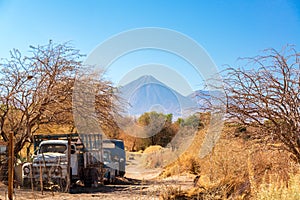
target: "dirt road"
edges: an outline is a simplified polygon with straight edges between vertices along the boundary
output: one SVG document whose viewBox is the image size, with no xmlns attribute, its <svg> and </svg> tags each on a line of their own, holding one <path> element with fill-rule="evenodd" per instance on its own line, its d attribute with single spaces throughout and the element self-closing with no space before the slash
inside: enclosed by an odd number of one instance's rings
<svg viewBox="0 0 300 200">
<path fill-rule="evenodd" d="M 192 177 L 184 176 L 179 177 L 173 177 L 166 179 L 162 180 L 154 179 L 151 180 L 126 179 L 130 183 L 123 186 L 124 182 L 120 180 L 121 184 L 110 185 L 102 186 L 96 189 L 88 189 L 82 188 L 72 193 L 67 193 L 53 192 L 47 191 L 43 193 L 43 195 L 41 191 L 33 191 L 26 189 L 20 189 L 16 188 L 15 191 L 14 199 L 19 200 L 33 199 L 56 200 L 78 200 L 93 199 L 116 200 L 153 200 L 160 199 L 159 197 L 164 194 L 171 190 L 175 190 L 184 189 L 192 186 L 193 184 Z M 0 199 L 2 200 L 6 199 L 7 189 L 3 184 L 0 188 Z"/>
<path fill-rule="evenodd" d="M 19 200 L 35 199 L 54 200 L 81 200 L 92 199 L 115 200 L 153 200 L 160 199 L 160 196 L 172 190 L 180 190 L 194 186 L 193 185 L 193 177 L 188 175 L 184 176 L 175 176 L 165 179 L 159 179 L 158 176 L 162 170 L 161 168 L 149 169 L 145 168 L 141 163 L 137 156 L 128 161 L 125 178 L 118 179 L 114 185 L 106 185 L 93 189 L 77 188 L 70 193 L 65 193 L 46 191 L 42 194 L 42 191 L 32 191 L 28 189 L 16 188 L 15 191 L 14 199 Z M 0 200 L 8 199 L 6 196 L 7 192 L 7 188 L 3 183 L 0 187 Z"/>
</svg>

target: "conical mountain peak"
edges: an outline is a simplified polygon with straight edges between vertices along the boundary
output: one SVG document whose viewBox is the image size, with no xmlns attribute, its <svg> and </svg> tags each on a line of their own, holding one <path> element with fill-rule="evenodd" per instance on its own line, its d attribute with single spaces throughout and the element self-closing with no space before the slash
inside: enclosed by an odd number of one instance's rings
<svg viewBox="0 0 300 200">
<path fill-rule="evenodd" d="M 180 94 L 174 90 L 150 75 L 144 75 L 133 81 L 119 88 L 120 95 L 121 99 L 125 100 L 131 106 L 127 108 L 129 114 L 134 115 L 140 115 L 151 110 L 156 107 L 159 107 L 166 114 L 172 113 L 175 118 L 180 117 L 183 111 L 189 109 L 194 108 L 197 106 L 189 97 L 185 97 Z"/>
<path fill-rule="evenodd" d="M 162 83 L 158 80 L 152 76 L 150 75 L 146 75 L 142 76 L 131 83 L 136 82 L 142 84 L 153 83 L 160 84 L 164 84 Z"/>
</svg>

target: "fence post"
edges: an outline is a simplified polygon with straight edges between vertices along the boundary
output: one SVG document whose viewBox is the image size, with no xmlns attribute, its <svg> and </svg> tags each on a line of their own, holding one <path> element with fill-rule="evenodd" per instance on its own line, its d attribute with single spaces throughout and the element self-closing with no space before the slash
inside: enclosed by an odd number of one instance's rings
<svg viewBox="0 0 300 200">
<path fill-rule="evenodd" d="M 13 190 L 14 178 L 14 154 L 13 137 L 13 133 L 14 132 L 10 131 L 9 136 L 9 140 L 8 157 L 8 198 L 9 200 L 13 200 L 13 196 L 14 188 Z"/>
</svg>

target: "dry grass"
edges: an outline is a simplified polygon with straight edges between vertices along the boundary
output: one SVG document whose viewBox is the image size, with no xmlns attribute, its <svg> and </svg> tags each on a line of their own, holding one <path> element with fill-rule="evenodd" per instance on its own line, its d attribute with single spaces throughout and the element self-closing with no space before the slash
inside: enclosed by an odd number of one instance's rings
<svg viewBox="0 0 300 200">
<path fill-rule="evenodd" d="M 163 149 L 161 146 L 157 145 L 153 146 L 150 146 L 144 150 L 143 154 L 142 155 L 142 162 L 146 168 L 157 168 L 163 165 L 162 153 Z"/>
<path fill-rule="evenodd" d="M 150 146 L 143 151 L 143 153 L 147 154 L 156 153 L 157 153 L 163 148 L 159 145 L 153 145 L 155 146 Z"/>
<path fill-rule="evenodd" d="M 196 156 L 199 151 L 199 145 L 202 141 L 206 130 L 204 129 L 199 132 L 194 143 L 187 152 L 180 156 L 177 161 L 167 166 L 161 176 L 165 177 L 180 173 L 187 172 L 198 175 L 198 177 L 195 181 L 195 187 L 187 191 L 181 192 L 178 196 L 184 195 L 186 199 L 278 199 L 300 199 L 300 183 L 300 174 L 298 168 L 291 160 L 287 152 L 276 150 L 272 147 L 275 145 L 264 145 L 252 140 L 248 138 L 240 137 L 235 136 L 236 126 L 225 126 L 221 138 L 211 154 L 202 159 Z"/>
<path fill-rule="evenodd" d="M 159 199 L 162 200 L 170 200 L 183 198 L 187 195 L 180 189 L 182 188 L 175 186 L 162 186 L 160 190 L 160 192 Z"/>
<path fill-rule="evenodd" d="M 291 175 L 291 176 L 287 184 L 281 180 L 278 180 L 276 176 L 269 182 L 271 183 L 267 183 L 263 182 L 257 189 L 257 193 L 254 194 L 254 198 L 256 199 L 271 200 L 299 200 L 300 198 L 300 174 L 295 174 L 297 175 Z"/>
</svg>

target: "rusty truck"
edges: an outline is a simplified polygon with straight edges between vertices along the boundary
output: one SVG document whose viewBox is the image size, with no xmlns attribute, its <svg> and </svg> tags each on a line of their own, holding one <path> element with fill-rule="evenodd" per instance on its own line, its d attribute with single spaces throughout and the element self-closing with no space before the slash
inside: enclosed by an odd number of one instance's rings
<svg viewBox="0 0 300 200">
<path fill-rule="evenodd" d="M 57 187 L 62 191 L 66 191 L 74 184 L 79 182 L 83 183 L 85 187 L 97 186 L 103 183 L 105 178 L 113 179 L 112 175 L 115 174 L 109 170 L 115 170 L 104 166 L 102 134 L 64 134 L 42 135 L 34 135 L 34 154 L 31 162 L 25 163 L 22 168 L 23 186 L 35 186 L 39 185 L 41 187 Z M 108 173 L 110 177 L 105 177 Z"/>
</svg>

